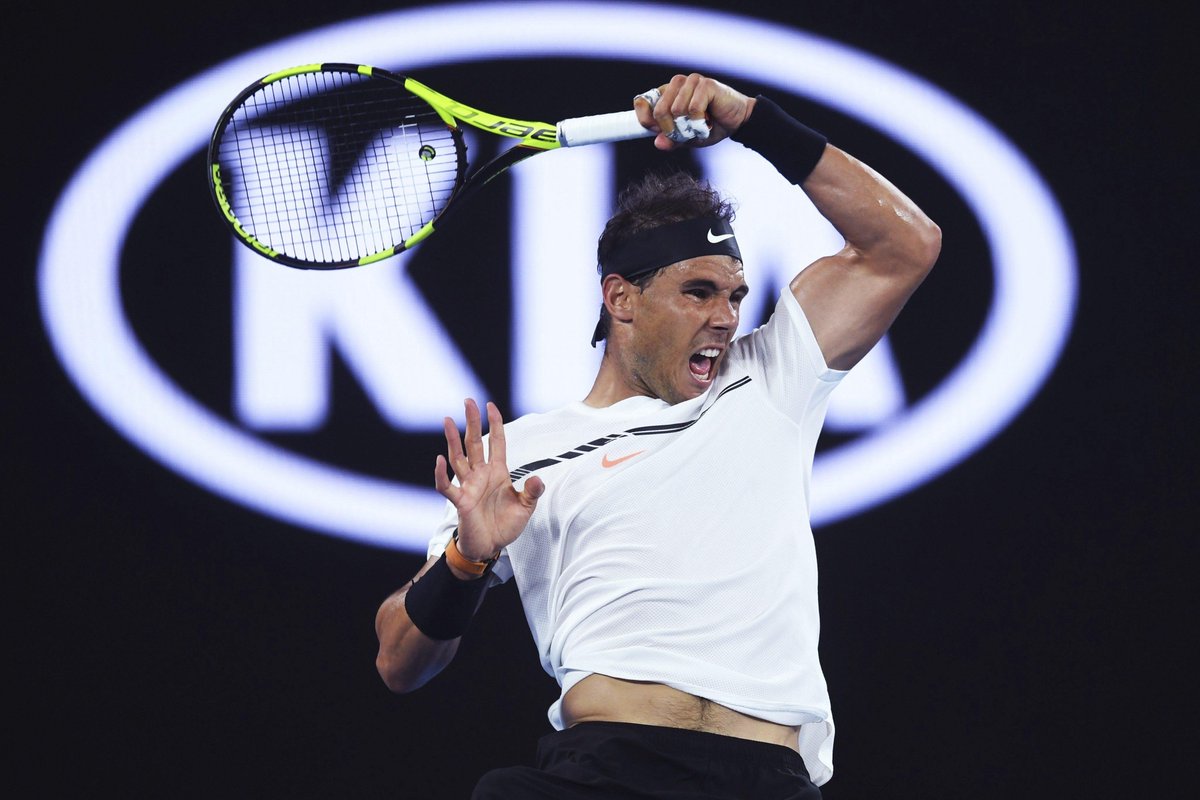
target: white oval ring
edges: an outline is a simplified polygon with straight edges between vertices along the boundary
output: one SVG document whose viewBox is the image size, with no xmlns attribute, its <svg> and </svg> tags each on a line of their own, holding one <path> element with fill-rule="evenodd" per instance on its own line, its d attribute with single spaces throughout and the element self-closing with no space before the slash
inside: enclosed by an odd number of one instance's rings
<svg viewBox="0 0 1200 800">
<path fill-rule="evenodd" d="M 1070 235 L 1051 193 L 1023 156 L 990 124 L 937 88 L 872 56 L 804 32 L 718 12 L 617 3 L 548 2 L 516 14 L 502 4 L 484 3 L 413 9 L 353 20 L 283 40 L 212 68 L 159 98 L 121 126 L 94 151 L 65 188 L 47 227 L 39 270 L 40 299 L 48 333 L 63 366 L 92 405 L 116 429 L 166 466 L 225 497 L 291 523 L 367 543 L 422 552 L 444 504 L 434 490 L 373 478 L 316 462 L 260 441 L 198 404 L 157 368 L 129 328 L 118 291 L 120 250 L 128 227 L 149 193 L 187 158 L 204 146 L 217 112 L 253 77 L 301 62 L 342 61 L 391 65 L 402 40 L 404 70 L 450 62 L 554 55 L 662 62 L 662 30 L 683 42 L 720 42 L 719 48 L 688 47 L 691 68 L 740 75 L 825 104 L 888 133 L 930 164 L 961 194 L 978 218 L 990 248 L 996 288 L 982 333 L 963 362 L 911 411 L 878 431 L 817 457 L 812 488 L 814 526 L 848 516 L 920 484 L 967 456 L 1007 424 L 1029 401 L 1057 361 L 1075 309 L 1075 261 Z"/>
</svg>

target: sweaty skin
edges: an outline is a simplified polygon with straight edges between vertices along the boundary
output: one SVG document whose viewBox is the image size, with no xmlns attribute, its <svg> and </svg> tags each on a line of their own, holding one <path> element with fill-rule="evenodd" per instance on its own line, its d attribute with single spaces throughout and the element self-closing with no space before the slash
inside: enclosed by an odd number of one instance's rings
<svg viewBox="0 0 1200 800">
<path fill-rule="evenodd" d="M 615 274 L 606 277 L 602 286 L 611 314 L 610 343 L 595 384 L 584 402 L 594 407 L 605 407 L 626 398 L 638 395 L 661 398 L 672 405 L 699 396 L 710 387 L 739 324 L 741 303 L 748 291 L 740 262 L 731 256 L 715 255 L 684 260 L 665 268 L 642 288 Z M 621 357 L 607 358 L 608 351 L 620 351 Z"/>
</svg>

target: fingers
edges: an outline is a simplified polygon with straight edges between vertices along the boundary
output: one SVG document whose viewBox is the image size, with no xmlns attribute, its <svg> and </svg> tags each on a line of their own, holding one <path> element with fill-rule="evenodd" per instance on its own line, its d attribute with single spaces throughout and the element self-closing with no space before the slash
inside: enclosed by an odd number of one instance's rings
<svg viewBox="0 0 1200 800">
<path fill-rule="evenodd" d="M 711 106 L 723 87 L 719 82 L 696 73 L 685 76 L 678 75 L 673 78 L 670 85 L 673 90 L 670 97 L 669 113 L 675 116 L 683 116 L 689 119 L 704 119 L 709 115 Z"/>
<path fill-rule="evenodd" d="M 701 104 L 697 92 L 697 83 L 700 76 L 694 74 L 687 76 L 676 75 L 672 80 L 670 86 L 673 91 L 670 94 L 668 112 L 676 116 L 685 116 L 689 118 L 703 118 L 706 108 L 706 104 Z"/>
<path fill-rule="evenodd" d="M 523 488 L 522 493 L 526 500 L 527 505 L 532 508 L 545 491 L 545 483 L 541 478 L 535 475 L 527 478 Z"/>
<path fill-rule="evenodd" d="M 479 408 L 475 401 L 468 398 L 465 402 L 466 428 L 464 441 L 466 457 L 470 466 L 483 465 L 485 461 L 482 439 L 482 433 L 481 416 Z"/>
<path fill-rule="evenodd" d="M 435 460 L 434 481 L 436 490 L 449 501 L 456 502 L 461 493 L 460 489 L 453 484 L 449 476 L 447 468 L 447 459 L 439 454 Z"/>
<path fill-rule="evenodd" d="M 491 402 L 487 402 L 487 410 L 489 433 L 489 461 L 503 465 L 507 463 L 505 435 L 502 416 L 497 406 Z"/>
<path fill-rule="evenodd" d="M 643 97 L 635 98 L 635 109 L 642 124 L 657 130 L 662 134 L 654 140 L 658 149 L 669 150 L 687 142 L 701 146 L 713 144 L 738 127 L 748 112 L 749 98 L 718 81 L 696 73 L 675 75 L 670 82 L 659 87 L 657 101 L 652 104 Z M 676 133 L 680 119 L 685 123 L 691 121 L 696 124 Z M 714 123 L 722 128 L 709 136 L 707 131 Z"/>
<path fill-rule="evenodd" d="M 444 432 L 447 443 L 447 456 L 438 455 L 435 460 L 434 478 L 435 488 L 443 497 L 457 504 L 458 499 L 461 495 L 461 491 L 452 481 L 449 474 L 449 469 L 453 469 L 455 475 L 465 474 L 469 467 L 460 442 L 458 429 L 452 418 L 446 417 L 444 421 Z"/>
<path fill-rule="evenodd" d="M 443 420 L 447 449 L 446 456 L 438 455 L 435 460 L 434 483 L 437 491 L 456 506 L 464 539 L 469 538 L 476 544 L 481 541 L 495 544 L 494 550 L 513 540 L 524 527 L 546 488 L 540 476 L 529 476 L 518 492 L 508 471 L 504 419 L 495 403 L 486 403 L 489 447 L 486 455 L 483 447 L 482 417 L 479 406 L 468 398 L 465 402 L 466 416 L 466 431 L 461 437 L 454 420 L 448 417 Z"/>
<path fill-rule="evenodd" d="M 469 465 L 463 449 L 459 431 L 455 422 L 449 417 L 445 417 L 443 421 L 444 434 L 447 446 L 447 460 L 451 469 L 457 474 L 465 473 Z"/>
<path fill-rule="evenodd" d="M 646 128 L 660 132 L 655 139 L 655 146 L 661 150 L 670 150 L 682 141 L 677 133 L 675 118 L 670 112 L 670 102 L 665 100 L 664 93 L 671 87 L 668 83 L 634 97 L 634 109 L 640 123 Z"/>
<path fill-rule="evenodd" d="M 502 416 L 497 406 L 491 402 L 486 403 L 489 430 L 490 458 L 484 450 L 481 412 L 476 402 L 469 398 L 465 402 L 466 432 L 462 437 L 453 418 L 445 417 L 443 421 L 444 434 L 447 446 L 447 455 L 444 461 L 460 479 L 472 469 L 486 466 L 490 463 L 498 464 L 506 469 L 506 447 Z M 439 465 L 443 461 L 439 455 Z M 439 466 L 439 471 L 445 467 Z M 437 477 L 435 472 L 435 486 Z"/>
</svg>

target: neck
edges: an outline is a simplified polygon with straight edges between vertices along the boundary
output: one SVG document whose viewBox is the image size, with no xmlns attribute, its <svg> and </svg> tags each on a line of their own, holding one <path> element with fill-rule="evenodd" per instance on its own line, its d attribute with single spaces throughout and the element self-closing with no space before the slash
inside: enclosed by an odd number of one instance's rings
<svg viewBox="0 0 1200 800">
<path fill-rule="evenodd" d="M 619 364 L 619 358 L 616 353 L 609 351 L 609 343 L 605 343 L 605 352 L 592 388 L 583 401 L 586 405 L 596 408 L 605 408 L 630 397 L 640 395 L 651 396 L 649 392 L 643 389 L 635 389 L 634 384 L 622 370 Z"/>
</svg>

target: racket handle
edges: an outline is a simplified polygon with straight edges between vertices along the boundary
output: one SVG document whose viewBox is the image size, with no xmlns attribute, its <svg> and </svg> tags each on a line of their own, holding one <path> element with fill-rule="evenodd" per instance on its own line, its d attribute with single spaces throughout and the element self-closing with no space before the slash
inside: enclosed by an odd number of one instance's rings
<svg viewBox="0 0 1200 800">
<path fill-rule="evenodd" d="M 643 127 L 637 118 L 636 112 L 631 110 L 604 114 L 566 119 L 557 124 L 557 138 L 562 147 L 571 147 L 655 136 L 654 132 Z"/>
</svg>

